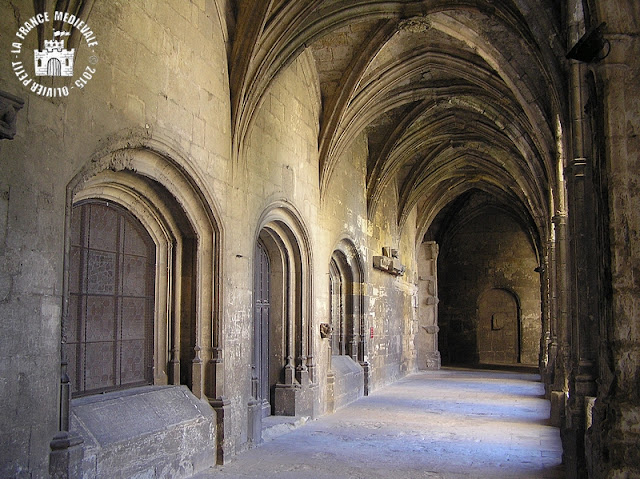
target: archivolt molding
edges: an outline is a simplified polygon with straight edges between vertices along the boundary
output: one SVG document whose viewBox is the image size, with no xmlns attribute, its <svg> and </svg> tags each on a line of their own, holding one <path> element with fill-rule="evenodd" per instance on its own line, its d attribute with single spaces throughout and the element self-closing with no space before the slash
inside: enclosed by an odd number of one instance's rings
<svg viewBox="0 0 640 479">
<path fill-rule="evenodd" d="M 105 170 L 119 171 L 126 170 L 142 173 L 158 182 L 167 181 L 178 181 L 189 191 L 193 193 L 194 204 L 205 211 L 208 221 L 215 225 L 217 231 L 222 237 L 223 227 L 219 206 L 217 201 L 199 172 L 178 144 L 165 135 L 158 134 L 145 129 L 124 130 L 105 141 L 107 145 L 94 153 L 88 161 L 69 183 L 67 190 L 72 195 L 81 189 L 87 181 L 97 174 Z M 182 195 L 181 189 L 169 184 L 162 184 L 179 199 Z"/>
<path fill-rule="evenodd" d="M 255 242 L 257 242 L 260 235 L 264 230 L 269 231 L 271 236 L 280 243 L 295 271 L 299 272 L 301 282 L 295 281 L 289 283 L 292 287 L 291 294 L 299 294 L 301 310 L 296 312 L 296 318 L 291 318 L 300 330 L 300 358 L 292 358 L 303 361 L 297 366 L 304 371 L 308 371 L 311 382 L 316 381 L 315 370 L 313 321 L 313 262 L 312 247 L 309 232 L 298 211 L 289 203 L 283 200 L 278 200 L 267 206 L 258 221 L 258 227 L 255 234 Z M 299 288 L 294 293 L 293 288 Z"/>
<path fill-rule="evenodd" d="M 264 209 L 257 222 L 258 226 L 255 237 L 257 241 L 258 234 L 267 223 L 274 222 L 280 222 L 285 223 L 308 253 L 311 258 L 312 251 L 309 230 L 305 224 L 299 211 L 293 204 L 285 199 L 277 199 L 269 203 Z"/>
<path fill-rule="evenodd" d="M 148 183 L 131 173 L 123 172 L 117 173 L 110 170 L 106 170 L 96 175 L 86 182 L 82 190 L 75 194 L 73 200 L 74 204 L 92 199 L 101 199 L 118 203 L 128 209 L 143 225 L 150 234 L 157 245 L 163 241 L 169 243 L 177 240 L 180 236 L 178 232 L 180 228 L 170 211 L 161 207 L 165 201 Z"/>
<path fill-rule="evenodd" d="M 333 250 L 333 253 L 339 252 L 341 255 L 344 261 L 352 272 L 354 282 L 358 283 L 362 283 L 366 282 L 365 277 L 367 269 L 364 267 L 363 258 L 354 243 L 349 237 L 345 236 L 336 244 Z"/>
<path fill-rule="evenodd" d="M 193 391 L 198 397 L 221 398 L 224 393 L 224 381 L 222 371 L 222 272 L 222 239 L 223 233 L 213 198 L 205 188 L 197 173 L 183 154 L 166 140 L 153 138 L 145 133 L 128 132 L 112 141 L 109 146 L 96 153 L 74 177 L 67 186 L 67 231 L 70 225 L 72 203 L 87 198 L 92 193 L 135 198 L 152 205 L 148 214 L 158 214 L 170 226 L 170 212 L 164 208 L 168 201 L 155 192 L 150 181 L 159 183 L 180 207 L 186 217 L 197 240 L 197 275 L 198 290 L 196 310 L 197 349 L 202 370 L 198 378 L 194 378 Z M 66 239 L 66 250 L 70 246 Z M 127 191 L 126 195 L 117 192 Z"/>
</svg>

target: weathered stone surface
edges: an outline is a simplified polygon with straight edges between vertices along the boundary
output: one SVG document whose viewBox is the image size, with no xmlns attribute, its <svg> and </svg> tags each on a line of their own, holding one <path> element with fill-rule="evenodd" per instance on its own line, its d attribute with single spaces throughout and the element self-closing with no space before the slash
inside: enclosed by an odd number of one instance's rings
<svg viewBox="0 0 640 479">
<path fill-rule="evenodd" d="M 216 463 L 216 432 L 215 413 L 208 403 L 198 400 L 185 386 L 167 386 L 138 388 L 126 391 L 76 399 L 72 401 L 72 431 L 84 439 L 83 477 L 88 479 L 102 477 L 138 477 L 161 478 L 187 477 Z"/>
<path fill-rule="evenodd" d="M 334 389 L 334 401 L 335 409 L 338 409 L 363 396 L 364 394 L 364 372 L 362 366 L 354 361 L 350 356 L 340 355 L 342 356 L 333 356 L 331 360 L 332 370 L 335 378 Z"/>
</svg>

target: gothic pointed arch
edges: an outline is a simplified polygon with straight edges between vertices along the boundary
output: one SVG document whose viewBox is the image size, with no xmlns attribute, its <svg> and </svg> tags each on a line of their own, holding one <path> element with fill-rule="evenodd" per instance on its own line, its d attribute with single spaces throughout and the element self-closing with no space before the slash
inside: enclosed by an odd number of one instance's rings
<svg viewBox="0 0 640 479">
<path fill-rule="evenodd" d="M 344 237 L 335 247 L 331 257 L 329 268 L 331 300 L 331 322 L 332 330 L 331 343 L 332 355 L 350 355 L 354 361 L 365 362 L 364 307 L 364 296 L 365 272 L 360 254 L 352 241 Z"/>
<path fill-rule="evenodd" d="M 254 299 L 267 293 L 261 304 L 269 303 L 268 326 L 264 327 L 264 316 L 257 316 L 257 306 L 254 312 L 253 375 L 254 402 L 269 402 L 270 413 L 276 415 L 296 415 L 304 413 L 312 414 L 310 396 L 307 391 L 314 388 L 315 376 L 314 340 L 312 318 L 312 269 L 311 248 L 308 231 L 297 212 L 290 204 L 278 201 L 267 207 L 259 220 L 255 243 L 254 278 L 260 273 L 268 276 L 259 282 L 262 287 L 254 286 Z M 263 287 L 265 280 L 269 286 Z"/>
<path fill-rule="evenodd" d="M 327 374 L 327 410 L 332 411 L 364 395 L 368 395 L 369 383 L 368 345 L 365 332 L 366 328 L 365 293 L 367 280 L 362 256 L 351 239 L 345 235 L 335 246 L 329 262 L 330 321 L 331 333 L 329 340 L 329 366 Z"/>
<path fill-rule="evenodd" d="M 191 167 L 187 157 L 168 141 L 128 132 L 126 140 L 116 140 L 107 148 L 97 153 L 67 186 L 67 232 L 65 267 L 65 309 L 63 313 L 63 351 L 85 354 L 82 347 L 69 347 L 69 334 L 79 334 L 72 326 L 74 307 L 73 290 L 77 266 L 74 262 L 74 253 L 78 250 L 76 229 L 81 226 L 76 219 L 83 205 L 98 206 L 105 212 L 114 208 L 125 213 L 149 236 L 153 249 L 153 295 L 152 384 L 187 384 L 198 398 L 208 398 L 214 407 L 223 397 L 223 387 L 220 299 L 221 248 L 222 232 L 213 197 L 204 186 L 197 171 Z M 81 364 L 76 354 L 76 364 Z"/>
</svg>

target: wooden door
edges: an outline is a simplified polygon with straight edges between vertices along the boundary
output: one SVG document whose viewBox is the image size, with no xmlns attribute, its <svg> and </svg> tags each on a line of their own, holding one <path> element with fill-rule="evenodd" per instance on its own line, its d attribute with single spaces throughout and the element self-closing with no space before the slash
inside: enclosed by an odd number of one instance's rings
<svg viewBox="0 0 640 479">
<path fill-rule="evenodd" d="M 258 242 L 255 255 L 256 261 L 254 273 L 255 315 L 254 322 L 255 353 L 256 363 L 256 371 L 258 382 L 258 391 L 259 397 L 262 401 L 263 415 L 271 415 L 270 396 L 269 365 L 270 358 L 269 343 L 270 321 L 270 267 L 269 258 L 262 242 Z"/>
</svg>

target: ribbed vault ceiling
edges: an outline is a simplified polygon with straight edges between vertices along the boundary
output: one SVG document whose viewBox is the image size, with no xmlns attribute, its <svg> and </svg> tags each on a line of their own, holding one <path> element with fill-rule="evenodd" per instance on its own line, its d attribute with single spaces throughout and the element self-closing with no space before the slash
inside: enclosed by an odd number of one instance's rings
<svg viewBox="0 0 640 479">
<path fill-rule="evenodd" d="M 368 138 L 367 197 L 370 218 L 388 187 L 398 192 L 398 225 L 402 227 L 410 212 L 417 207 L 419 234 L 424 234 L 438 213 L 457 198 L 472 190 L 485 192 L 527 224 L 535 237 L 542 235 L 554 204 L 557 177 L 556 133 L 562 125 L 566 108 L 562 65 L 563 51 L 559 3 L 552 0 L 426 0 L 422 1 L 302 0 L 259 1 L 237 0 L 235 38 L 231 55 L 231 81 L 235 154 L 239 156 L 246 133 L 265 94 L 276 75 L 303 51 L 309 49 L 315 60 L 322 100 L 319 141 L 320 187 L 324 195 L 339 157 L 356 137 L 364 133 Z"/>
</svg>

